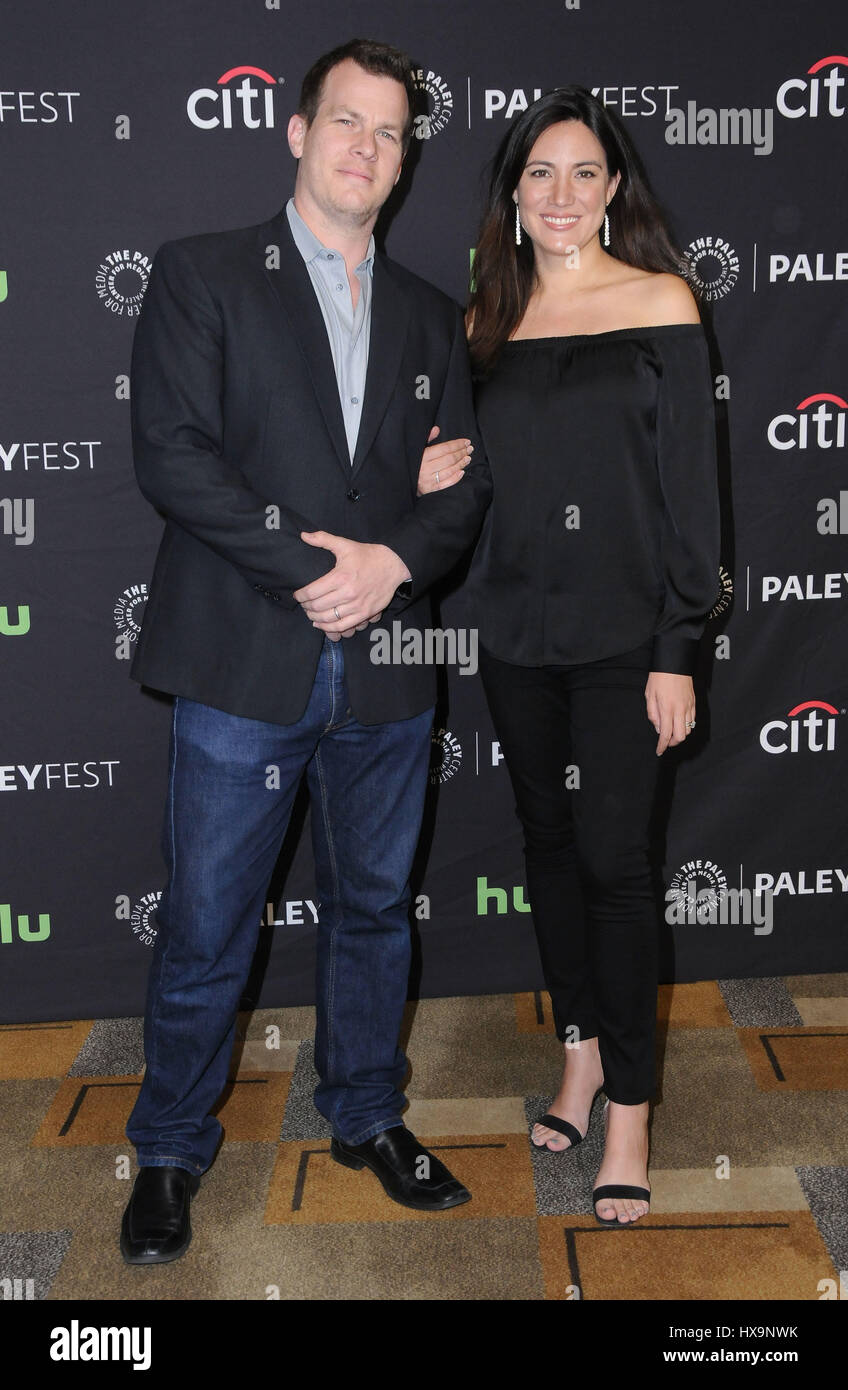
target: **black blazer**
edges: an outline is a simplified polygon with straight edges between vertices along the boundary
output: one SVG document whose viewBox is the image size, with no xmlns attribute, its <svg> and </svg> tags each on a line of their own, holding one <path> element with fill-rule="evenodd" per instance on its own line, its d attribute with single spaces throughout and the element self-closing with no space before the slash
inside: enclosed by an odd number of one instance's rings
<svg viewBox="0 0 848 1390">
<path fill-rule="evenodd" d="M 283 210 L 259 226 L 165 242 L 156 255 L 134 338 L 131 373 L 133 450 L 139 488 L 167 519 L 130 675 L 146 685 L 205 703 L 233 714 L 283 724 L 297 721 L 307 704 L 323 640 L 291 593 L 334 567 L 333 554 L 302 542 L 299 531 L 324 530 L 360 541 L 383 542 L 399 554 L 412 576 L 412 599 L 393 598 L 379 627 L 400 616 L 405 629 L 419 630 L 433 623 L 427 588 L 472 545 L 491 495 L 491 480 L 476 427 L 464 330 L 459 306 L 449 297 L 378 252 L 374 265 L 369 363 L 357 449 L 351 466 L 328 337 L 317 298 Z M 372 664 L 371 626 L 343 642 L 350 706 L 361 723 L 411 718 L 436 700 L 433 667 Z M 468 436 L 476 447 L 462 481 L 445 491 L 415 496 L 421 456 L 433 423 L 441 428 L 440 440 Z"/>
</svg>

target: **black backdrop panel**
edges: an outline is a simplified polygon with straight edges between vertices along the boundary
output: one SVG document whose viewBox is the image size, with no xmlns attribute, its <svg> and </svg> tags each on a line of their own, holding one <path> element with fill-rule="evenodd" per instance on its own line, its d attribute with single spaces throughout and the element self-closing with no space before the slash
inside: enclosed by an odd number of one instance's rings
<svg viewBox="0 0 848 1390">
<path fill-rule="evenodd" d="M 126 675 L 162 525 L 133 482 L 126 381 L 134 322 L 153 255 L 163 239 L 261 221 L 283 206 L 294 177 L 284 132 L 303 72 L 318 54 L 359 32 L 408 48 L 428 97 L 410 157 L 411 174 L 383 226 L 388 252 L 463 301 L 485 166 L 509 120 L 540 90 L 574 80 L 590 86 L 628 122 L 657 189 L 707 286 L 723 473 L 725 596 L 704 643 L 697 736 L 662 766 L 666 814 L 659 888 L 772 890 L 770 930 L 696 920 L 664 925 L 663 978 L 674 980 L 844 970 L 848 873 L 845 830 L 848 566 L 846 130 L 848 35 L 837 0 L 773 4 L 534 0 L 396 6 L 385 0 L 305 9 L 282 0 L 152 0 L 143 6 L 92 0 L 71 9 L 41 0 L 7 0 L 0 66 L 0 139 L 4 153 L 0 241 L 0 648 L 4 714 L 0 755 L 0 938 L 6 1022 L 141 1013 L 163 871 L 159 843 L 171 705 Z M 529 989 L 541 984 L 510 791 L 477 676 L 447 668 L 434 748 L 432 795 L 416 873 L 415 991 L 430 995 Z M 289 837 L 272 887 L 248 997 L 267 1006 L 311 1001 L 316 906 L 306 811 Z M 440 601 L 443 626 L 467 623 L 461 589 L 447 585 Z"/>
</svg>

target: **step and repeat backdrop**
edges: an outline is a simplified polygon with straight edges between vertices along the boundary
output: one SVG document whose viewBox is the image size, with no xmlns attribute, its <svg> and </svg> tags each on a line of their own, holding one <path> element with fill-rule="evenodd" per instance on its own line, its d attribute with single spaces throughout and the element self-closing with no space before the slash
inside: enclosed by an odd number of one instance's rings
<svg viewBox="0 0 848 1390">
<path fill-rule="evenodd" d="M 289 0 L 84 0 L 71 7 L 40 0 L 6 0 L 0 56 L 0 145 L 4 154 L 0 238 L 0 654 L 3 716 L 0 743 L 0 952 L 4 1022 L 141 1014 L 164 872 L 159 845 L 167 766 L 170 701 L 127 677 L 163 522 L 135 487 L 130 441 L 128 373 L 132 338 L 156 249 L 165 239 L 263 221 L 284 206 L 295 176 L 284 134 L 305 70 L 319 54 L 356 35 L 393 42 L 413 55 L 421 100 L 406 178 L 381 227 L 388 253 L 464 302 L 487 162 L 510 121 L 544 90 L 569 81 L 585 84 L 625 120 L 704 289 L 712 351 L 724 516 L 722 566 L 703 650 L 697 731 L 683 750 L 664 756 L 657 834 L 663 860 L 658 891 L 665 981 L 824 972 L 847 968 L 848 848 L 845 805 L 848 685 L 848 240 L 845 181 L 848 122 L 848 26 L 842 3 L 556 0 L 296 5 Z M 535 989 L 541 984 L 510 785 L 472 660 L 446 667 L 432 750 L 431 795 L 415 879 L 413 993 L 431 995 Z M 311 1002 L 316 915 L 307 809 L 300 807 L 269 890 L 247 1001 L 267 1006 Z M 438 597 L 443 627 L 465 622 L 461 584 L 450 583 Z"/>
</svg>

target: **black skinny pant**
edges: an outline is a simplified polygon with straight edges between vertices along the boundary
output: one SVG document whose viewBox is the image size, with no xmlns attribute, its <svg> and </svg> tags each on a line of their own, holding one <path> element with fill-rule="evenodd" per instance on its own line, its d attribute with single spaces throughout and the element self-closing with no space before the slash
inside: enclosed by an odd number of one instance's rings
<svg viewBox="0 0 848 1390">
<path fill-rule="evenodd" d="M 565 1042 L 568 1028 L 577 1026 L 579 1041 L 597 1036 L 608 1098 L 619 1104 L 636 1104 L 652 1098 L 656 1085 L 655 1046 L 659 926 L 649 864 L 649 823 L 657 777 L 656 732 L 647 718 L 644 691 L 652 654 L 650 642 L 630 653 L 578 666 L 524 667 L 503 662 L 481 648 L 479 665 L 486 695 L 516 797 L 516 809 L 524 830 L 527 886 L 546 984 L 551 996 L 557 1036 Z M 566 789 L 566 767 L 577 764 L 580 786 Z"/>
</svg>

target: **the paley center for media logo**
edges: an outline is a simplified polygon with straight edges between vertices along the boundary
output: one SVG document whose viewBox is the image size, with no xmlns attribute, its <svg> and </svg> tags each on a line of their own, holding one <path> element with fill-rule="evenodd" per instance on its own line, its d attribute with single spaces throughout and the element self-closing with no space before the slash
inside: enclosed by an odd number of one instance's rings
<svg viewBox="0 0 848 1390">
<path fill-rule="evenodd" d="M 684 253 L 689 263 L 691 275 L 706 300 L 716 301 L 729 295 L 738 281 L 740 269 L 739 257 L 732 245 L 723 236 L 706 234 L 691 240 Z"/>
<path fill-rule="evenodd" d="M 708 619 L 715 619 L 727 611 L 733 599 L 733 581 L 732 577 L 722 564 L 719 570 L 719 591 L 714 606 L 707 615 Z"/>
<path fill-rule="evenodd" d="M 106 309 L 117 317 L 133 318 L 139 315 L 151 268 L 151 260 L 144 252 L 126 248 L 114 250 L 106 254 L 95 275 L 95 286 L 98 297 Z"/>
<path fill-rule="evenodd" d="M 158 932 L 158 923 L 155 915 L 162 896 L 161 890 L 151 890 L 132 901 L 129 895 L 123 894 L 118 895 L 115 900 L 115 920 L 128 922 L 133 934 L 138 942 L 147 947 L 154 946 Z"/>
<path fill-rule="evenodd" d="M 752 926 L 755 935 L 770 935 L 773 929 L 773 893 L 766 887 L 754 892 L 745 887 L 730 888 L 724 868 L 710 858 L 692 858 L 681 865 L 671 877 L 665 896 L 665 920 L 671 925 L 705 926 L 724 925 Z"/>
<path fill-rule="evenodd" d="M 419 94 L 421 108 L 414 117 L 413 132 L 417 140 L 428 140 L 443 131 L 449 122 L 454 106 L 454 98 L 448 81 L 435 69 L 422 67 L 413 70 L 413 79 Z"/>
<path fill-rule="evenodd" d="M 447 729 L 434 729 L 431 735 L 431 755 L 429 777 L 431 785 L 439 785 L 451 779 L 459 770 L 462 760 L 462 748 L 458 739 Z"/>
<path fill-rule="evenodd" d="M 128 586 L 115 600 L 112 611 L 116 627 L 115 646 L 115 655 L 117 659 L 129 659 L 132 648 L 140 633 L 142 620 L 148 598 L 148 587 L 145 582 Z"/>
</svg>

